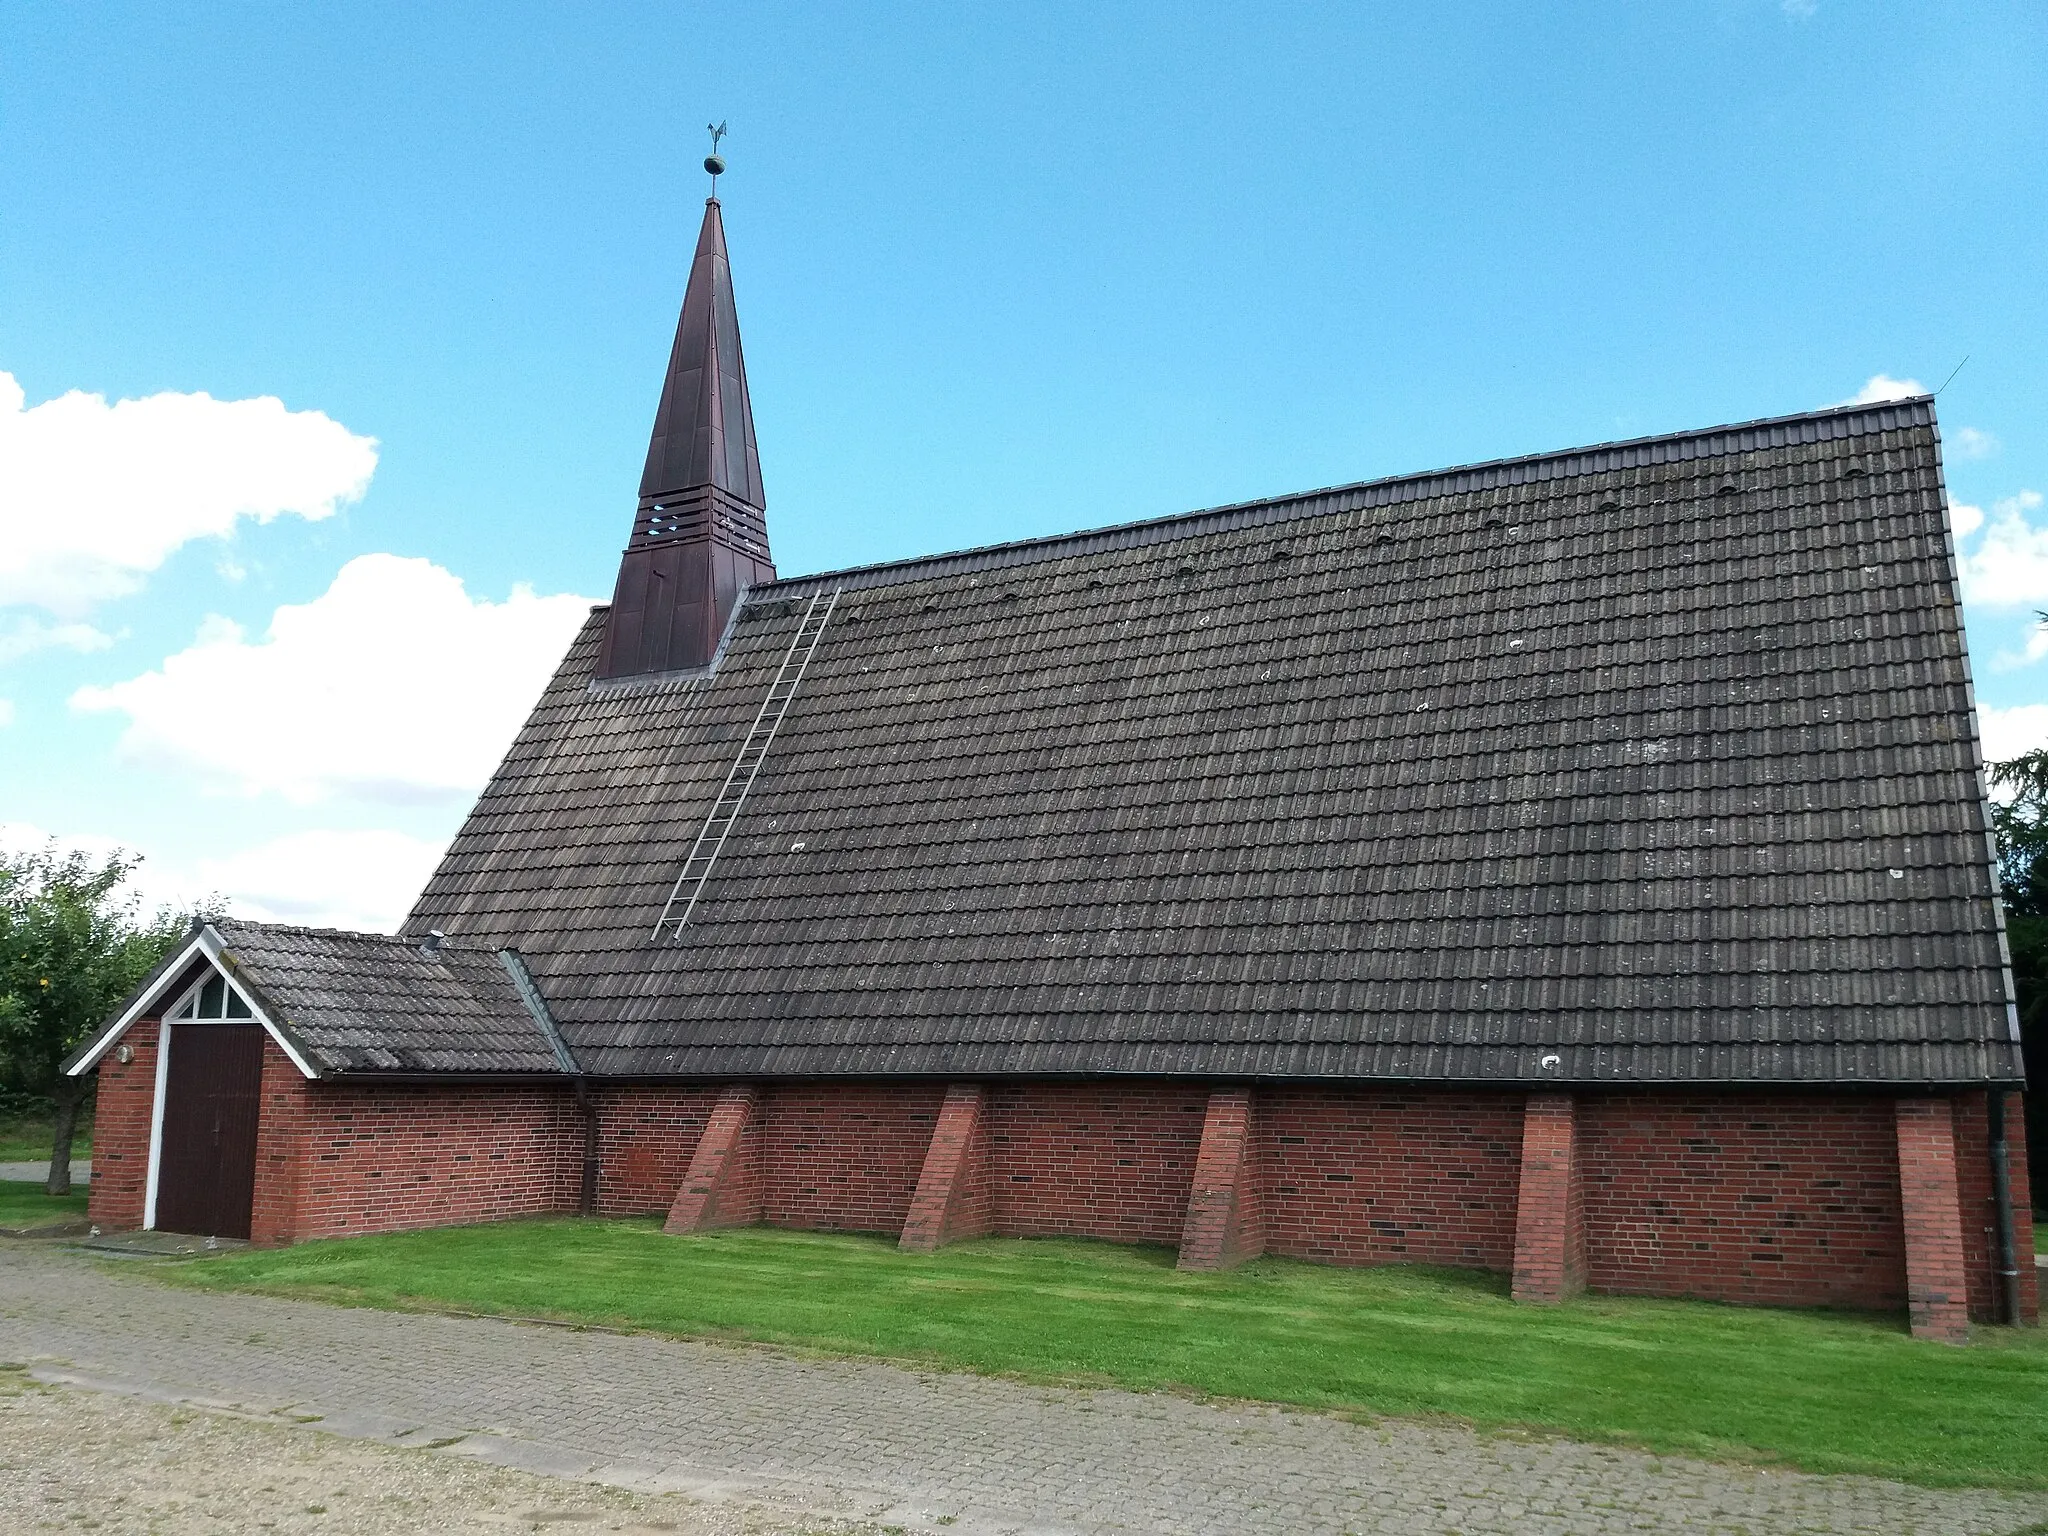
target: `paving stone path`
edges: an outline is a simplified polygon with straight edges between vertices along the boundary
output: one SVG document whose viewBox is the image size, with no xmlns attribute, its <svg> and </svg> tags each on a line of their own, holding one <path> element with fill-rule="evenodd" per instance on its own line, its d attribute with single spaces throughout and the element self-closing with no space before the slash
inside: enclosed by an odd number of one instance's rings
<svg viewBox="0 0 2048 1536">
<path fill-rule="evenodd" d="M 1919 1489 L 1868 1479 L 1774 1473 L 1553 1441 L 1518 1441 L 1402 1421 L 1360 1426 L 1321 1416 L 1107 1391 L 1053 1389 L 862 1362 L 509 1323 L 187 1292 L 47 1244 L 0 1240 L 0 1359 L 32 1363 L 43 1376 L 167 1398 L 228 1404 L 331 1429 L 651 1491 L 793 1499 L 912 1529 L 955 1532 L 1542 1533 L 1701 1532 L 1999 1536 L 2048 1521 L 2048 1496 Z"/>
<path fill-rule="evenodd" d="M 42 1182 L 48 1179 L 50 1165 L 47 1160 L 18 1162 L 0 1162 L 0 1181 L 21 1181 Z M 73 1159 L 71 1170 L 74 1188 L 82 1192 L 83 1188 L 90 1180 L 91 1163 L 89 1158 Z"/>
</svg>

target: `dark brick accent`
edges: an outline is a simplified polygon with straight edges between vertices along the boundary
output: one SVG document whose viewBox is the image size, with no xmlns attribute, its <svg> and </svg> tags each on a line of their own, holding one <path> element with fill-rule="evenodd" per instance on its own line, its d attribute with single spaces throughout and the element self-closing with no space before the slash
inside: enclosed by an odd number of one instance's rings
<svg viewBox="0 0 2048 1536">
<path fill-rule="evenodd" d="M 1585 1288 L 1588 1265 L 1582 1158 L 1577 1131 L 1577 1107 L 1571 1094 L 1530 1095 L 1525 1105 L 1523 1147 L 1516 1215 L 1513 1296 L 1519 1301 L 1554 1304 L 1570 1298 Z"/>
<path fill-rule="evenodd" d="M 985 1233 L 990 1225 L 984 1090 L 975 1083 L 950 1084 L 931 1135 L 908 1216 L 899 1245 L 906 1251 L 929 1252 L 948 1242 Z"/>
</svg>

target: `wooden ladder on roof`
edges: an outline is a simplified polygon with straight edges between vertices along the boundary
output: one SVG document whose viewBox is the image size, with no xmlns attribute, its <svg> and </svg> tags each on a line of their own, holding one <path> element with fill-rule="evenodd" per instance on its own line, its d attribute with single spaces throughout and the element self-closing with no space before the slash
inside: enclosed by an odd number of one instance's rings
<svg viewBox="0 0 2048 1536">
<path fill-rule="evenodd" d="M 822 589 L 812 595 L 779 668 L 683 866 L 651 936 L 658 941 L 666 934 L 677 936 L 687 926 L 721 852 L 835 608 L 842 589 L 834 588 L 829 593 Z"/>
</svg>

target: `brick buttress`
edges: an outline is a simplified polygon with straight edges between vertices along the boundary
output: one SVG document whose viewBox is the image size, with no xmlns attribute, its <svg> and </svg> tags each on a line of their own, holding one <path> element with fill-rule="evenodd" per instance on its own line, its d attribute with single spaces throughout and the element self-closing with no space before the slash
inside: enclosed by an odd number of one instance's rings
<svg viewBox="0 0 2048 1536">
<path fill-rule="evenodd" d="M 1531 1095 L 1525 1109 L 1522 1162 L 1516 1220 L 1513 1295 L 1517 1301 L 1559 1303 L 1585 1290 L 1587 1270 L 1586 1231 L 1576 1103 L 1570 1094 Z"/>
<path fill-rule="evenodd" d="M 946 1243 L 988 1232 L 991 1224 L 986 1162 L 985 1093 L 978 1084 L 958 1083 L 950 1085 L 937 1119 L 899 1245 L 904 1251 L 929 1252 Z"/>
<path fill-rule="evenodd" d="M 740 1084 L 723 1089 L 699 1141 L 689 1169 L 669 1211 L 664 1230 L 674 1235 L 720 1227 L 749 1225 L 761 1220 L 762 1194 L 758 1150 L 759 1088 L 752 1084 Z"/>
<path fill-rule="evenodd" d="M 1969 1316 L 1960 1204 L 1958 1195 L 1954 1116 L 1948 1099 L 1899 1099 L 1896 1106 L 1901 1201 L 1905 1239 L 1908 1303 L 1912 1332 L 1918 1337 L 1953 1343 L 1967 1342 Z"/>
<path fill-rule="evenodd" d="M 1265 1250 L 1251 1095 L 1244 1089 L 1217 1090 L 1209 1096 L 1178 1260 L 1179 1269 L 1204 1270 L 1230 1267 Z"/>
</svg>

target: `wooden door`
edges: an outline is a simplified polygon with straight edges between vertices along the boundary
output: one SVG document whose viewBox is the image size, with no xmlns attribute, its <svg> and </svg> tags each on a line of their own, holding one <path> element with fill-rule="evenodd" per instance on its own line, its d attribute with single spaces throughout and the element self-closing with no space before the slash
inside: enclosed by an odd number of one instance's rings
<svg viewBox="0 0 2048 1536">
<path fill-rule="evenodd" d="M 155 1225 L 160 1230 L 247 1239 L 251 1227 L 264 1031 L 254 1023 L 177 1022 L 172 1024 L 159 1159 Z"/>
</svg>

